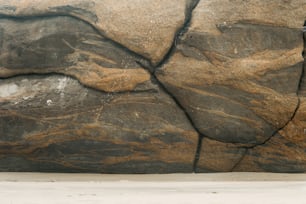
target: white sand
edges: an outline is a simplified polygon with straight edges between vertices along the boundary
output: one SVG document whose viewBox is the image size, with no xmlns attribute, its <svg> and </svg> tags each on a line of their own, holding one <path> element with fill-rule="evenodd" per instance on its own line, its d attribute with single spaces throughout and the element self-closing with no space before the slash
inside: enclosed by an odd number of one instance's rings
<svg viewBox="0 0 306 204">
<path fill-rule="evenodd" d="M 159 175 L 108 175 L 86 174 L 40 174 L 18 173 L 0 173 L 0 204 L 76 204 L 80 203 L 93 204 L 125 203 L 146 204 L 173 203 L 178 204 L 223 203 L 248 204 L 258 203 L 263 204 L 286 203 L 291 204 L 306 203 L 306 174 L 276 174 L 240 173 L 218 174 L 181 174 Z"/>
</svg>

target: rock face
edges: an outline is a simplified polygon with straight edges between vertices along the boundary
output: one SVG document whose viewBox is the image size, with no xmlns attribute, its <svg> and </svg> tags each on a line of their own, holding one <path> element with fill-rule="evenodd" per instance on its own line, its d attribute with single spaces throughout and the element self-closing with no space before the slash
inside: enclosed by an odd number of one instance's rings
<svg viewBox="0 0 306 204">
<path fill-rule="evenodd" d="M 261 20 L 256 18 L 250 22 L 241 22 L 248 19 L 242 17 L 225 20 L 219 16 L 221 12 L 213 12 L 219 6 L 213 1 L 201 1 L 195 10 L 191 25 L 187 33 L 180 40 L 174 55 L 162 68 L 157 71 L 157 77 L 177 98 L 189 114 L 201 133 L 209 138 L 224 142 L 237 143 L 248 145 L 254 145 L 262 143 L 277 130 L 285 125 L 292 116 L 298 104 L 297 90 L 302 71 L 302 60 L 303 39 L 301 35 L 301 23 L 299 28 L 284 28 L 282 24 L 266 25 L 255 24 Z M 237 11 L 229 6 L 224 8 L 224 13 L 230 16 Z M 206 21 L 208 15 L 207 10 L 211 11 L 216 17 L 210 16 L 210 20 Z M 221 5 L 226 1 L 216 1 Z M 248 8 L 241 8 L 241 13 Z M 294 19 L 286 19 L 289 21 Z"/>
<path fill-rule="evenodd" d="M 161 0 L 120 0 L 116 1 L 110 0 L 56 0 L 52 1 L 36 0 L 31 1 L 27 0 L 11 0 L 13 1 L 0 0 L 0 15 L 11 16 L 71 16 L 84 20 L 94 26 L 101 33 L 106 37 L 145 57 L 150 60 L 155 64 L 162 60 L 164 56 L 170 48 L 176 32 L 184 23 L 186 14 L 194 4 L 194 0 L 179 0 L 175 1 Z"/>
<path fill-rule="evenodd" d="M 47 171 L 70 172 L 139 173 L 242 171 L 306 172 L 306 80 L 304 75 L 302 54 L 304 41 L 302 28 L 306 19 L 306 4 L 303 0 L 281 1 L 182 0 L 177 1 L 157 0 L 121 0 L 117 1 L 103 0 L 70 0 L 64 1 L 22 0 L 0 1 L 0 171 Z"/>
<path fill-rule="evenodd" d="M 150 90 L 153 86 L 150 80 L 150 74 L 138 64 L 145 60 L 122 49 L 102 36 L 91 26 L 84 22 L 71 17 L 42 17 L 44 18 L 23 20 L 17 19 L 0 19 L 2 46 L 2 51 L 0 54 L 0 77 L 9 77 L 20 74 L 39 73 L 39 74 L 54 73 L 60 73 L 74 77 L 87 86 L 107 92 L 117 92 L 139 90 Z"/>
<path fill-rule="evenodd" d="M 292 154 L 290 158 L 281 158 L 285 155 L 276 154 L 272 156 L 271 149 L 262 149 L 271 138 L 277 137 L 277 132 L 286 130 L 299 105 L 299 98 L 297 94 L 303 67 L 303 40 L 301 28 L 305 19 L 305 13 L 301 9 L 306 9 L 306 4 L 301 1 L 284 2 L 280 1 L 262 1 L 248 2 L 221 0 L 217 1 L 200 1 L 193 13 L 193 17 L 188 31 L 180 37 L 173 55 L 157 72 L 157 77 L 178 100 L 190 117 L 203 138 L 197 172 L 218 171 L 255 171 L 259 170 L 270 171 L 298 171 L 305 170 L 305 162 L 296 160 L 297 154 L 289 153 L 292 147 L 280 150 L 278 146 L 268 147 L 278 151 L 282 151 L 286 154 Z M 256 150 L 258 145 L 257 156 L 248 159 L 243 157 Z M 296 162 L 296 166 L 278 168 L 287 162 L 287 166 Z M 267 156 L 273 157 L 273 163 L 266 161 L 272 159 Z M 257 166 L 266 165 L 261 169 Z M 284 146 L 285 140 L 280 141 Z"/>
<path fill-rule="evenodd" d="M 0 81 L 0 103 L 1 107 L 0 126 L 1 133 L 0 152 L 0 169 L 6 171 L 52 171 L 129 173 L 191 172 L 197 143 L 197 134 L 186 119 L 184 113 L 178 108 L 171 98 L 161 91 L 133 93 L 122 93 L 115 94 L 103 93 L 83 87 L 78 81 L 69 77 L 56 75 L 52 76 L 36 76 L 18 77 Z"/>
</svg>

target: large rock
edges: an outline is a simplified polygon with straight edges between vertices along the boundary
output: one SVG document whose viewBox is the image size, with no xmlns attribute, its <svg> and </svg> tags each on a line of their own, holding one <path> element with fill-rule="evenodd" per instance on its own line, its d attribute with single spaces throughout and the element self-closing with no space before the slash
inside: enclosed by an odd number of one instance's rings
<svg viewBox="0 0 306 204">
<path fill-rule="evenodd" d="M 247 146 L 251 146 L 263 143 L 290 120 L 298 104 L 297 90 L 302 72 L 302 59 L 303 41 L 301 28 L 305 19 L 304 9 L 306 5 L 303 1 L 292 1 L 292 3 L 286 3 L 277 0 L 268 2 L 259 0 L 253 3 L 248 2 L 222 0 L 214 1 L 201 1 L 194 11 L 190 27 L 187 32 L 178 40 L 177 48 L 172 57 L 157 72 L 157 77 L 177 99 L 189 115 L 195 125 L 202 135 L 221 142 L 238 143 Z"/>
<path fill-rule="evenodd" d="M 178 0 L 174 1 L 164 0 L 119 0 L 115 1 L 111 0 L 54 0 L 50 1 L 42 0 L 0 0 L 0 15 L 29 17 L 30 16 L 38 16 L 38 20 L 43 16 L 74 16 L 87 22 L 93 26 L 101 33 L 112 40 L 149 59 L 155 64 L 161 61 L 172 45 L 173 40 L 176 33 L 183 25 L 185 21 L 185 17 L 194 3 L 194 0 Z"/>
<path fill-rule="evenodd" d="M 184 25 L 186 16 L 195 2 L 186 0 L 176 2 L 166 1 L 80 1 L 76 0 L 60 1 L 26 1 L 0 1 L 0 79 L 0 150 L 0 171 L 52 171 L 122 173 L 149 173 L 192 172 L 197 147 L 198 135 L 183 111 L 177 105 L 174 100 L 161 89 L 148 68 L 153 64 L 162 60 L 172 45 L 176 33 Z"/>
<path fill-rule="evenodd" d="M 100 35 L 96 30 L 86 23 L 75 18 L 62 16 L 64 17 L 46 17 L 30 19 L 27 20 L 6 18 L 0 19 L 0 31 L 1 42 L 0 46 L 1 50 L 0 57 L 0 77 L 9 77 L 21 74 L 38 73 L 42 74 L 51 73 L 60 73 L 72 76 L 78 79 L 84 85 L 108 92 L 117 92 L 137 90 L 148 90 L 155 87 L 151 82 L 149 72 L 143 69 L 138 63 L 146 63 L 144 59 L 138 57 L 127 51 L 122 49 Z"/>
<path fill-rule="evenodd" d="M 241 171 L 284 172 L 306 172 L 306 76 L 304 74 L 300 84 L 298 95 L 300 100 L 299 105 L 294 115 L 291 119 L 286 126 L 276 133 L 272 138 L 262 145 L 257 146 L 248 150 L 240 162 L 238 162 L 233 170 L 236 171 Z M 304 53 L 306 50 L 306 42 L 304 45 Z M 304 73 L 305 73 L 306 65 L 304 62 Z M 306 39 L 306 33 L 304 33 L 304 39 Z"/>
<path fill-rule="evenodd" d="M 171 98 L 161 91 L 134 93 L 120 93 L 116 94 L 104 93 L 83 87 L 77 80 L 63 76 L 54 75 L 45 77 L 37 76 L 18 77 L 0 81 L 0 171 L 46 171 L 79 172 L 128 173 L 152 173 L 193 172 L 193 162 L 197 144 L 198 136 L 182 111 L 176 105 Z"/>
<path fill-rule="evenodd" d="M 296 114 L 294 118 L 280 131 L 276 134 L 268 141 L 265 144 L 257 146 L 248 150 L 241 161 L 237 165 L 233 170 L 236 171 L 246 171 L 279 172 L 297 172 L 301 173 L 306 171 L 306 128 L 306 98 L 301 96 L 301 102 Z"/>
<path fill-rule="evenodd" d="M 190 30 L 182 40 L 182 45 L 178 49 L 183 56 L 196 59 L 191 61 L 200 67 L 196 69 L 200 76 L 195 77 L 191 76 L 185 86 L 191 86 L 193 91 L 212 98 L 214 105 L 203 105 L 215 123 L 215 127 L 211 122 L 206 122 L 207 116 L 198 112 L 196 117 L 193 117 L 195 123 L 204 135 L 213 139 L 204 138 L 196 171 L 201 172 L 232 171 L 306 172 L 305 132 L 306 106 L 304 95 L 306 88 L 301 72 L 303 65 L 302 51 L 303 47 L 303 40 L 301 29 L 306 18 L 305 12 L 306 6 L 305 1 L 257 1 L 233 4 L 228 1 L 202 1 L 194 14 L 194 20 Z M 199 81 L 200 85 L 193 87 L 192 79 Z M 249 143 L 253 141 L 251 146 L 246 146 L 242 141 Z M 213 132 L 222 129 L 220 134 Z M 245 139 L 237 138 L 238 134 Z M 224 15 L 211 15 L 215 13 Z M 224 91 L 219 91 L 221 86 Z M 189 110 L 188 104 L 185 109 Z M 204 122 L 198 121 L 202 118 Z M 219 2 L 222 6 L 217 6 Z M 201 18 L 206 20 L 201 22 Z"/>
<path fill-rule="evenodd" d="M 180 0 L 176 1 L 158 0 L 121 0 L 117 1 L 103 0 L 56 0 L 52 1 L 38 0 L 0 0 L 0 171 L 48 171 L 71 172 L 136 173 L 244 171 L 306 172 L 305 132 L 306 118 L 306 78 L 303 72 L 303 44 L 302 27 L 306 18 L 306 2 L 302 0 L 241 1 L 235 0 Z"/>
</svg>

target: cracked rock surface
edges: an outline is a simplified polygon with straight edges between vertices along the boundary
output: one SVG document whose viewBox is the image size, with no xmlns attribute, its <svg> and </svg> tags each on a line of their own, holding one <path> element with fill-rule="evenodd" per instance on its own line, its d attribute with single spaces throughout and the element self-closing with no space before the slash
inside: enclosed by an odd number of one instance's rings
<svg viewBox="0 0 306 204">
<path fill-rule="evenodd" d="M 191 172 L 198 136 L 186 119 L 183 111 L 179 109 L 170 97 L 161 91 L 151 92 L 109 94 L 85 88 L 76 80 L 69 77 L 57 75 L 47 76 L 32 76 L 12 78 L 0 81 L 0 103 L 1 107 L 0 128 L 1 132 L 0 153 L 0 170 L 5 171 L 49 171 L 82 172 L 131 173 Z"/>
<path fill-rule="evenodd" d="M 265 144 L 249 149 L 241 161 L 239 162 L 234 170 L 237 171 L 257 171 L 284 172 L 296 172 L 300 173 L 306 171 L 306 91 L 305 93 L 306 88 L 305 63 L 304 64 L 304 72 L 300 85 L 298 94 L 300 102 L 294 115 L 290 121 L 269 140 Z M 306 33 L 304 33 L 304 39 L 306 39 Z M 305 46 L 304 51 L 305 53 Z"/>
<path fill-rule="evenodd" d="M 264 144 L 281 129 L 288 125 L 295 113 L 299 104 L 299 99 L 297 94 L 303 69 L 303 59 L 302 55 L 303 47 L 302 27 L 304 23 L 306 3 L 302 1 L 253 1 L 235 1 L 220 0 L 216 1 L 200 1 L 194 10 L 188 31 L 177 39 L 177 45 L 172 57 L 161 66 L 156 72 L 157 77 L 175 97 L 190 117 L 192 122 L 204 139 L 199 150 L 199 159 L 196 172 L 219 171 L 231 171 L 236 169 L 235 165 L 243 159 L 246 148 L 250 148 Z M 242 171 L 251 171 L 256 168 L 249 163 L 237 170 Z M 277 167 L 270 168 L 265 171 L 276 171 Z M 272 151 L 262 151 L 267 154 Z M 257 159 L 262 160 L 263 155 Z"/>
<path fill-rule="evenodd" d="M 306 4 L 303 0 L 281 1 L 180 0 L 176 1 L 154 0 L 84 0 L 47 1 L 39 0 L 0 1 L 0 171 L 100 172 L 105 173 L 149 173 L 255 171 L 290 172 L 306 172 L 306 152 L 306 81 L 303 68 L 304 60 L 302 53 L 304 47 L 303 28 L 306 18 Z"/>
<path fill-rule="evenodd" d="M 155 63 L 159 62 L 167 52 L 171 46 L 175 33 L 184 22 L 185 14 L 194 1 L 190 0 L 178 0 L 174 1 L 164 0 L 119 0 L 115 1 L 111 0 L 55 0 L 51 1 L 39 0 L 11 0 L 13 1 L 0 0 L 0 15 L 13 16 L 53 16 L 64 15 L 73 16 L 83 20 L 96 27 L 105 37 L 109 38 L 131 50 L 138 53 Z"/>
</svg>

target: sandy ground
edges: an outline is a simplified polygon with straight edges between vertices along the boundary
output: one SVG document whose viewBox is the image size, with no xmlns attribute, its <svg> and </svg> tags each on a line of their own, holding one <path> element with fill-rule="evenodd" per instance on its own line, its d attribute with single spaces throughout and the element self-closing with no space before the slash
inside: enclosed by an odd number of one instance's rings
<svg viewBox="0 0 306 204">
<path fill-rule="evenodd" d="M 146 204 L 172 203 L 179 204 L 220 203 L 251 204 L 256 203 L 265 204 L 284 203 L 293 204 L 306 203 L 306 174 L 279 174 L 245 173 L 209 174 L 180 174 L 158 175 L 110 175 L 88 174 L 50 174 L 16 173 L 0 173 L 0 204 L 76 204 L 80 203 L 91 204 L 110 203 L 127 204 L 125 203 Z"/>
</svg>

